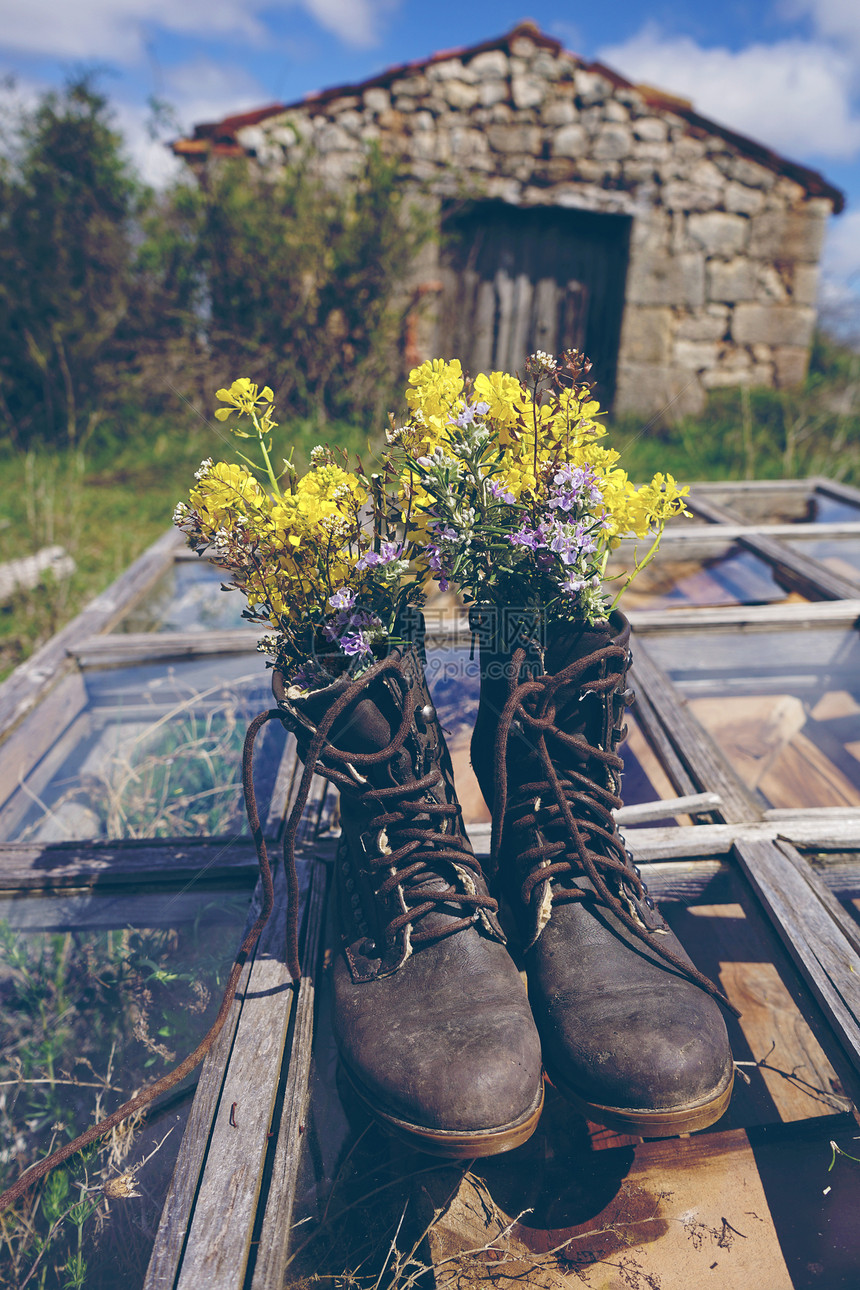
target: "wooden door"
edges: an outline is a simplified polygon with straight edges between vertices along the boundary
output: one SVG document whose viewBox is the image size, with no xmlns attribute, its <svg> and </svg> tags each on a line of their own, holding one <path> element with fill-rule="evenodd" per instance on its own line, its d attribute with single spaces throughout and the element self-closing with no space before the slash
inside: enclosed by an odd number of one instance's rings
<svg viewBox="0 0 860 1290">
<path fill-rule="evenodd" d="M 539 349 L 552 353 L 571 348 L 582 349 L 591 357 L 604 403 L 610 403 L 614 389 L 627 259 L 629 219 L 550 207 L 522 209 L 499 202 L 486 201 L 448 207 L 443 216 L 442 280 L 444 284 L 436 351 L 447 357 L 459 356 L 468 372 L 499 370 L 524 373 L 525 357 Z"/>
</svg>

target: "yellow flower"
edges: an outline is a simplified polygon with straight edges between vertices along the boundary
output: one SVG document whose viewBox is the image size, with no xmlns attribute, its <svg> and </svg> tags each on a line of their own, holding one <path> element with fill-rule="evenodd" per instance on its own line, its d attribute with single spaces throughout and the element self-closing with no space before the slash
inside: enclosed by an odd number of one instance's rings
<svg viewBox="0 0 860 1290">
<path fill-rule="evenodd" d="M 230 463 L 219 462 L 214 464 L 191 491 L 189 497 L 190 507 L 200 515 L 201 531 L 210 536 L 221 527 L 232 529 L 238 520 L 252 518 L 258 523 L 264 524 L 271 508 L 271 500 L 246 468 Z"/>
<path fill-rule="evenodd" d="M 230 407 L 215 409 L 215 417 L 223 422 L 236 410 L 251 417 L 258 403 L 273 404 L 274 396 L 272 389 L 267 386 L 259 393 L 257 385 L 251 382 L 249 378 L 237 378 L 228 389 L 224 388 L 216 391 L 216 397 L 219 401 L 229 404 Z"/>
<path fill-rule="evenodd" d="M 475 378 L 474 385 L 475 400 L 486 402 L 489 406 L 488 419 L 492 421 L 497 430 L 498 440 L 501 446 L 506 446 L 512 442 L 521 420 L 522 410 L 525 405 L 526 397 L 518 379 L 503 372 L 494 372 L 488 375 L 481 373 Z"/>
</svg>

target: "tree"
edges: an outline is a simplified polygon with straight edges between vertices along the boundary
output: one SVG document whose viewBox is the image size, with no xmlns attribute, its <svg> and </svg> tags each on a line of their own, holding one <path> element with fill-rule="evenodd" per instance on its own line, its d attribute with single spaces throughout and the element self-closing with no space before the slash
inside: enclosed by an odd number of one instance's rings
<svg viewBox="0 0 860 1290">
<path fill-rule="evenodd" d="M 166 195 L 150 221 L 140 260 L 144 299 L 133 311 L 151 333 L 157 316 L 178 345 L 181 334 L 186 381 L 194 365 L 187 358 L 193 352 L 206 389 L 243 374 L 276 387 L 280 412 L 322 425 L 333 419 L 378 428 L 402 378 L 401 335 L 410 300 L 403 289 L 414 255 L 429 232 L 429 224 L 412 209 L 396 164 L 371 148 L 353 181 L 336 190 L 317 175 L 311 155 L 272 178 L 246 159 L 218 160 L 200 175 L 196 187 L 181 181 Z"/>
<path fill-rule="evenodd" d="M 47 93 L 30 113 L 22 113 L 14 146 L 7 151 L 0 177 L 3 207 L 0 258 L 0 334 L 4 338 L 0 358 L 0 411 L 15 442 L 78 440 L 83 427 L 97 414 L 110 365 L 117 360 L 116 343 L 127 308 L 133 257 L 133 226 L 145 192 L 121 153 L 121 138 L 113 126 L 107 102 L 88 75 L 70 82 L 61 93 Z"/>
</svg>

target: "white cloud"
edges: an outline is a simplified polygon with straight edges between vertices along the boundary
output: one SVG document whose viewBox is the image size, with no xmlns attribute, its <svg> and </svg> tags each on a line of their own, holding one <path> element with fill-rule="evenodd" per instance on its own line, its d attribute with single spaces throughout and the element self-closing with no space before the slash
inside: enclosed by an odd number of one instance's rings
<svg viewBox="0 0 860 1290">
<path fill-rule="evenodd" d="M 3 47 L 23 52 L 86 59 L 106 58 L 132 64 L 145 54 L 146 29 L 154 24 L 174 33 L 210 35 L 255 41 L 262 37 L 262 27 L 239 0 L 137 0 L 24 0 L 5 0 L 1 42 Z"/>
<path fill-rule="evenodd" d="M 389 12 L 397 7 L 398 0 L 299 0 L 300 4 L 320 25 L 354 46 L 367 47 L 377 44 L 380 21 Z"/>
<path fill-rule="evenodd" d="M 367 47 L 377 40 L 379 21 L 399 0 L 277 0 L 270 6 L 261 0 L 159 0 L 4 0 L 0 47 L 19 52 L 90 60 L 104 58 L 130 65 L 144 57 L 148 30 L 157 26 L 170 33 L 235 40 L 247 44 L 260 44 L 265 38 L 264 16 L 274 8 L 303 8 L 314 20 L 348 44 Z"/>
<path fill-rule="evenodd" d="M 201 58 L 164 70 L 160 96 L 175 114 L 179 133 L 190 134 L 196 124 L 215 120 L 261 106 L 267 101 L 267 94 L 253 76 L 242 68 Z M 152 140 L 148 127 L 150 111 L 141 105 L 127 102 L 115 104 L 118 124 L 124 135 L 128 152 L 142 178 L 154 187 L 161 188 L 183 171 L 184 165 L 173 155 L 163 139 Z"/>
<path fill-rule="evenodd" d="M 808 17 L 817 33 L 824 38 L 841 42 L 853 47 L 855 56 L 860 55 L 860 6 L 856 0 L 782 0 L 781 9 L 789 18 Z"/>
<path fill-rule="evenodd" d="M 847 54 L 830 45 L 791 39 L 768 45 L 756 43 L 736 52 L 725 48 L 703 48 L 687 37 L 670 37 L 649 26 L 626 42 L 600 50 L 599 59 L 631 79 L 689 97 L 698 111 L 794 158 L 809 156 L 851 159 L 860 149 L 860 118 L 852 104 L 852 84 L 856 70 Z M 835 9 L 840 0 L 829 0 Z M 828 0 L 814 0 L 821 6 Z"/>
</svg>

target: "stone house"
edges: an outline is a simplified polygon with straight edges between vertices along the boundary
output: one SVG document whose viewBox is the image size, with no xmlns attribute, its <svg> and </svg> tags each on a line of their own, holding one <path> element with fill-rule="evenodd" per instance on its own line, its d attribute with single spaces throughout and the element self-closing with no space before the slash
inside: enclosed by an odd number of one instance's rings
<svg viewBox="0 0 860 1290">
<path fill-rule="evenodd" d="M 193 138 L 176 141 L 174 151 L 197 167 L 218 156 L 251 155 L 262 168 L 275 169 L 310 144 L 330 182 L 347 182 L 363 149 L 373 141 L 402 158 L 405 174 L 437 212 L 441 234 L 416 264 L 410 288 L 421 302 L 410 320 L 406 359 L 458 355 L 469 370 L 520 369 L 528 352 L 578 346 L 592 357 L 602 399 L 617 411 L 671 417 L 701 409 L 708 389 L 729 385 L 791 386 L 805 375 L 815 318 L 820 256 L 827 218 L 844 207 L 843 195 L 818 174 L 698 114 L 689 101 L 629 81 L 602 64 L 585 62 L 526 22 L 501 38 L 390 69 L 362 84 L 329 89 L 288 106 L 277 105 L 196 127 Z"/>
</svg>

